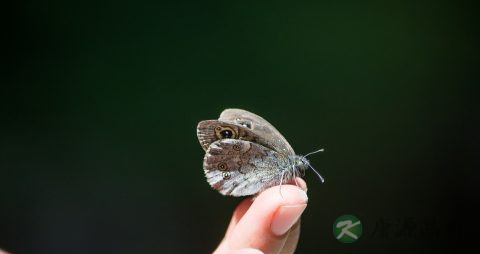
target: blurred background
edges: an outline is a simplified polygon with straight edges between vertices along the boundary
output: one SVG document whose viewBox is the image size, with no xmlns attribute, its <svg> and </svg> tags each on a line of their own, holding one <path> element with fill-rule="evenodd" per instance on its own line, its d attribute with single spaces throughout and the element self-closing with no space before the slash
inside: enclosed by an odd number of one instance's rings
<svg viewBox="0 0 480 254">
<path fill-rule="evenodd" d="M 0 149 L 0 248 L 15 253 L 207 253 L 213 251 L 223 236 L 232 211 L 241 199 L 221 196 L 205 182 L 202 166 L 204 153 L 196 139 L 196 125 L 201 120 L 216 119 L 223 109 L 232 107 L 245 109 L 263 116 L 285 136 L 299 155 L 324 147 L 325 152 L 310 157 L 311 162 L 327 179 L 323 185 L 311 171 L 305 177 L 309 187 L 309 204 L 302 218 L 302 232 L 297 253 L 427 253 L 448 253 L 476 238 L 465 233 L 471 226 L 466 219 L 476 221 L 474 209 L 480 200 L 478 191 L 480 139 L 477 106 L 479 91 L 477 5 L 459 1 L 309 1 L 289 3 L 282 1 L 146 1 L 17 1 L 8 5 L 6 50 L 1 102 Z M 359 240 L 350 244 L 340 243 L 333 235 L 333 222 L 344 213 L 354 215 L 362 221 L 363 233 Z"/>
</svg>

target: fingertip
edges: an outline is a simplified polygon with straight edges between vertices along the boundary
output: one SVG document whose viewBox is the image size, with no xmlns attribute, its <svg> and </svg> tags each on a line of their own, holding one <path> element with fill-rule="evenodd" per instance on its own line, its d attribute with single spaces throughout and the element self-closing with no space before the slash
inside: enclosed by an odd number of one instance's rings
<svg viewBox="0 0 480 254">
<path fill-rule="evenodd" d="M 292 185 L 284 185 L 282 186 L 276 186 L 269 189 L 262 193 L 257 200 L 260 202 L 264 199 L 277 199 L 277 202 L 271 203 L 275 211 L 271 219 L 270 230 L 275 236 L 281 236 L 288 232 L 293 225 L 297 222 L 305 209 L 306 209 L 308 201 L 308 197 L 305 191 L 300 187 Z"/>
<path fill-rule="evenodd" d="M 298 205 L 288 205 L 280 206 L 277 210 L 274 216 L 270 227 L 271 231 L 274 235 L 281 236 L 288 232 L 292 227 L 299 219 L 308 204 L 300 204 Z"/>
<path fill-rule="evenodd" d="M 272 187 L 264 191 L 257 196 L 248 210 L 240 220 L 230 236 L 229 241 L 229 246 L 234 249 L 243 248 L 251 248 L 258 249 L 267 253 L 277 253 L 284 245 L 288 235 L 287 233 L 299 219 L 300 216 L 307 205 L 308 197 L 303 189 L 294 185 L 282 185 Z"/>
<path fill-rule="evenodd" d="M 266 190 L 259 195 L 253 203 L 260 202 L 264 202 L 268 201 L 273 205 L 289 205 L 306 204 L 308 201 L 308 197 L 306 193 L 302 188 L 292 185 L 278 185 L 280 186 L 275 186 Z"/>
<path fill-rule="evenodd" d="M 305 180 L 299 177 L 296 177 L 294 181 L 297 186 L 298 183 L 298 187 L 299 187 L 306 192 L 307 192 L 308 188 L 307 189 L 307 185 L 305 181 Z"/>
</svg>

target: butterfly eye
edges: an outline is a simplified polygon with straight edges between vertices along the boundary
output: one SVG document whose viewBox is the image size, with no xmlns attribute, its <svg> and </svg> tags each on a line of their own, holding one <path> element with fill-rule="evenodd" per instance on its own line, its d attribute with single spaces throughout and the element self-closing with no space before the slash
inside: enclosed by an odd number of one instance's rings
<svg viewBox="0 0 480 254">
<path fill-rule="evenodd" d="M 301 176 L 301 177 L 305 176 L 305 168 L 301 168 L 300 167 L 299 172 Z"/>
<path fill-rule="evenodd" d="M 231 138 L 233 135 L 232 131 L 228 130 L 224 130 L 220 132 L 220 133 L 222 137 L 222 138 L 226 139 L 224 138 Z"/>
</svg>

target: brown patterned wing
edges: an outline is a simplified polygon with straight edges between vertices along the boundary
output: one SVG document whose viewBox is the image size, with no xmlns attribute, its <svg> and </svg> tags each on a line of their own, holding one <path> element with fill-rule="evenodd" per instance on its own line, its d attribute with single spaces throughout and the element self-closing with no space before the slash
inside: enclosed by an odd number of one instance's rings
<svg viewBox="0 0 480 254">
<path fill-rule="evenodd" d="M 266 140 L 268 140 L 269 146 L 279 153 L 289 155 L 294 155 L 295 153 L 293 149 L 287 141 L 276 128 L 267 121 L 261 117 L 255 114 L 245 110 L 239 109 L 226 109 L 220 114 L 219 121 L 236 124 L 245 127 L 249 129 L 258 136 L 262 137 Z"/>
<path fill-rule="evenodd" d="M 249 141 L 230 139 L 223 139 L 214 142 L 210 145 L 204 158 L 203 166 L 208 183 L 215 189 L 224 195 L 237 196 L 243 196 L 252 195 L 272 186 L 280 184 L 280 179 L 284 171 L 283 177 L 284 181 L 290 180 L 291 176 L 289 168 L 292 168 L 287 157 L 273 150 L 258 144 Z"/>
<path fill-rule="evenodd" d="M 232 123 L 229 123 L 217 120 L 207 120 L 199 122 L 197 126 L 197 136 L 201 146 L 206 152 L 210 144 L 218 140 L 225 139 L 235 139 L 249 141 L 259 144 L 271 149 L 276 150 L 276 144 L 270 140 L 258 135 L 251 130 L 244 126 Z"/>
<path fill-rule="evenodd" d="M 198 123 L 197 128 L 197 136 L 201 146 L 206 151 L 211 143 L 215 142 L 215 141 L 227 138 L 236 139 L 241 139 L 246 140 L 253 141 L 258 137 L 252 131 L 236 124 L 228 123 L 216 120 L 206 120 Z"/>
</svg>

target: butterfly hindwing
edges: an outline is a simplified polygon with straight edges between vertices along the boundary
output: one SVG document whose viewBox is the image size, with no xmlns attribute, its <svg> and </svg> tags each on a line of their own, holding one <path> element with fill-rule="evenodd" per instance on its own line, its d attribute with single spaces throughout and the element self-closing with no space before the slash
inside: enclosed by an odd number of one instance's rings
<svg viewBox="0 0 480 254">
<path fill-rule="evenodd" d="M 241 196 L 252 195 L 272 186 L 279 184 L 282 172 L 289 167 L 288 157 L 266 147 L 249 141 L 230 139 L 223 139 L 211 143 L 205 155 L 203 165 L 207 180 L 212 187 L 224 195 Z M 287 180 L 290 176 L 286 173 L 283 180 Z"/>
</svg>

